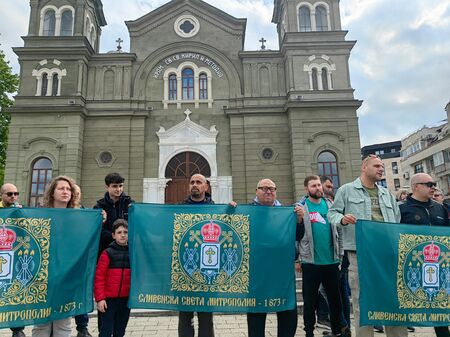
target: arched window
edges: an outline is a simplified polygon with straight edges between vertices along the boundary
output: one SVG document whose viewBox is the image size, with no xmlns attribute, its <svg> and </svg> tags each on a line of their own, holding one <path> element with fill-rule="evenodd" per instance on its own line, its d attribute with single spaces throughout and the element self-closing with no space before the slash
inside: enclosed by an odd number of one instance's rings
<svg viewBox="0 0 450 337">
<path fill-rule="evenodd" d="M 71 10 L 66 10 L 62 13 L 61 22 L 61 31 L 60 35 L 63 36 L 71 36 L 73 35 L 72 31 L 73 23 L 73 15 Z"/>
<path fill-rule="evenodd" d="M 45 188 L 52 178 L 52 163 L 48 158 L 42 157 L 37 159 L 32 166 L 31 186 L 30 191 L 29 206 L 34 207 L 42 207 L 42 199 Z"/>
<path fill-rule="evenodd" d="M 322 82 L 322 86 L 323 90 L 329 90 L 328 79 L 328 72 L 326 67 L 322 68 L 321 77 Z"/>
<path fill-rule="evenodd" d="M 177 78 L 175 74 L 171 74 L 169 77 L 169 100 L 176 100 L 177 98 Z"/>
<path fill-rule="evenodd" d="M 43 73 L 42 76 L 42 81 L 41 92 L 41 96 L 45 96 L 47 95 L 48 81 L 48 75 L 47 73 Z"/>
<path fill-rule="evenodd" d="M 193 100 L 194 98 L 194 71 L 190 68 L 185 68 L 182 72 L 182 99 L 185 100 Z"/>
<path fill-rule="evenodd" d="M 55 36 L 55 26 L 56 22 L 55 11 L 53 10 L 49 10 L 45 12 L 44 18 L 43 35 L 46 36 Z"/>
<path fill-rule="evenodd" d="M 58 96 L 58 92 L 59 82 L 58 74 L 53 74 L 52 79 L 52 96 Z"/>
<path fill-rule="evenodd" d="M 328 30 L 327 15 L 326 9 L 322 6 L 317 6 L 315 11 L 316 27 L 316 31 L 326 31 Z"/>
<path fill-rule="evenodd" d="M 199 77 L 199 99 L 208 99 L 208 95 L 207 80 L 208 82 L 207 76 L 205 73 L 201 73 Z"/>
<path fill-rule="evenodd" d="M 313 90 L 318 90 L 318 73 L 317 68 L 313 68 L 312 71 L 312 84 Z"/>
<path fill-rule="evenodd" d="M 304 6 L 301 6 L 299 10 L 299 18 L 300 28 L 300 32 L 310 32 L 311 30 L 311 23 L 310 10 L 308 7 Z"/>
<path fill-rule="evenodd" d="M 317 161 L 318 163 L 318 174 L 327 176 L 331 178 L 333 182 L 334 188 L 335 190 L 340 186 L 339 175 L 336 156 L 332 152 L 328 151 L 324 151 L 319 154 Z"/>
</svg>

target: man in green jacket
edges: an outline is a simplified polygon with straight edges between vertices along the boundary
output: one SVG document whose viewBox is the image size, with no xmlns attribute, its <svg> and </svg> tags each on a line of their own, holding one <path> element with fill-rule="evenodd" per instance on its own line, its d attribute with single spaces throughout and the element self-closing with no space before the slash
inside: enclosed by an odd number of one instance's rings
<svg viewBox="0 0 450 337">
<path fill-rule="evenodd" d="M 362 161 L 361 176 L 354 181 L 346 184 L 339 188 L 336 194 L 334 203 L 328 213 L 329 220 L 332 224 L 343 227 L 343 249 L 349 251 L 348 255 L 350 264 L 349 271 L 349 277 L 355 322 L 356 337 L 370 337 L 374 336 L 373 326 L 360 326 L 359 291 L 358 268 L 356 255 L 355 226 L 357 219 L 396 223 L 400 223 L 400 211 L 394 196 L 391 195 L 387 189 L 375 184 L 382 178 L 384 171 L 384 166 L 380 158 L 374 155 L 369 155 Z M 403 337 L 408 335 L 407 327 L 402 327 L 389 326 L 385 328 L 387 337 Z"/>
</svg>

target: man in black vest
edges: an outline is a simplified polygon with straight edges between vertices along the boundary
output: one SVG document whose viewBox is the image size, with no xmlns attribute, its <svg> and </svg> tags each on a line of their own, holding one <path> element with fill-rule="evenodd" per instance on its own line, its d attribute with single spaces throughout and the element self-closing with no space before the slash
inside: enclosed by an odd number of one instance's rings
<svg viewBox="0 0 450 337">
<path fill-rule="evenodd" d="M 401 214 L 401 223 L 435 226 L 450 226 L 450 220 L 447 211 L 445 207 L 432 199 L 436 188 L 436 184 L 430 175 L 423 173 L 417 173 L 411 177 L 411 186 L 412 194 L 406 198 L 406 202 L 399 206 Z M 450 337 L 449 327 L 445 326 L 434 327 L 437 337 Z"/>
</svg>

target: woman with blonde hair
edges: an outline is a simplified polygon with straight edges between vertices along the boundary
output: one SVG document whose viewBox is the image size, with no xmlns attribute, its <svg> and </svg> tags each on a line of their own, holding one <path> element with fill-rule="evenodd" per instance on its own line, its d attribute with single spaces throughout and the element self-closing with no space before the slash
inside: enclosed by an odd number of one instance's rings
<svg viewBox="0 0 450 337">
<path fill-rule="evenodd" d="M 78 208 L 80 191 L 75 187 L 75 183 L 72 178 L 65 176 L 59 176 L 54 178 L 53 178 L 49 185 L 47 186 L 43 196 L 43 207 L 50 208 Z M 35 325 L 32 330 L 32 337 L 70 337 L 71 333 L 71 317 L 69 317 L 41 324 Z"/>
</svg>

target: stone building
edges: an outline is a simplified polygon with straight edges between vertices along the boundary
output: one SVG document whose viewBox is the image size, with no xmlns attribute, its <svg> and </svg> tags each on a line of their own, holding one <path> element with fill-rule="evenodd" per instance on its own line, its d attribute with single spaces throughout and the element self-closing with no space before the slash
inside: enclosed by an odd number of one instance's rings
<svg viewBox="0 0 450 337">
<path fill-rule="evenodd" d="M 402 158 L 401 165 L 404 178 L 407 184 L 410 184 L 410 179 L 414 173 L 427 173 L 437 182 L 437 186 L 441 189 L 446 196 L 450 196 L 450 102 L 446 107 L 447 119 L 435 126 L 425 126 L 402 139 Z"/>
<path fill-rule="evenodd" d="M 76 179 L 83 191 L 83 203 L 89 206 L 104 193 L 104 175 L 110 172 L 120 172 L 126 179 L 126 191 L 138 201 L 155 202 L 175 202 L 187 193 L 187 179 L 192 173 L 200 172 L 209 177 L 213 198 L 218 202 L 247 202 L 254 194 L 256 183 L 261 177 L 270 177 L 278 184 L 278 198 L 286 204 L 303 194 L 303 180 L 307 175 L 321 173 L 332 175 L 336 185 L 352 180 L 360 173 L 360 145 L 356 112 L 362 102 L 354 98 L 350 80 L 348 60 L 355 41 L 345 41 L 346 32 L 341 29 L 339 0 L 275 0 L 272 20 L 279 36 L 279 50 L 244 51 L 246 19 L 234 17 L 200 0 L 173 0 L 134 21 L 126 21 L 130 36 L 130 52 L 99 53 L 101 30 L 106 24 L 101 0 L 30 0 L 31 8 L 28 35 L 23 37 L 24 46 L 13 49 L 19 58 L 21 83 L 12 113 L 5 180 L 16 183 L 23 195 L 22 202 L 37 205 L 45 185 L 52 175 L 66 174 Z"/>
</svg>

